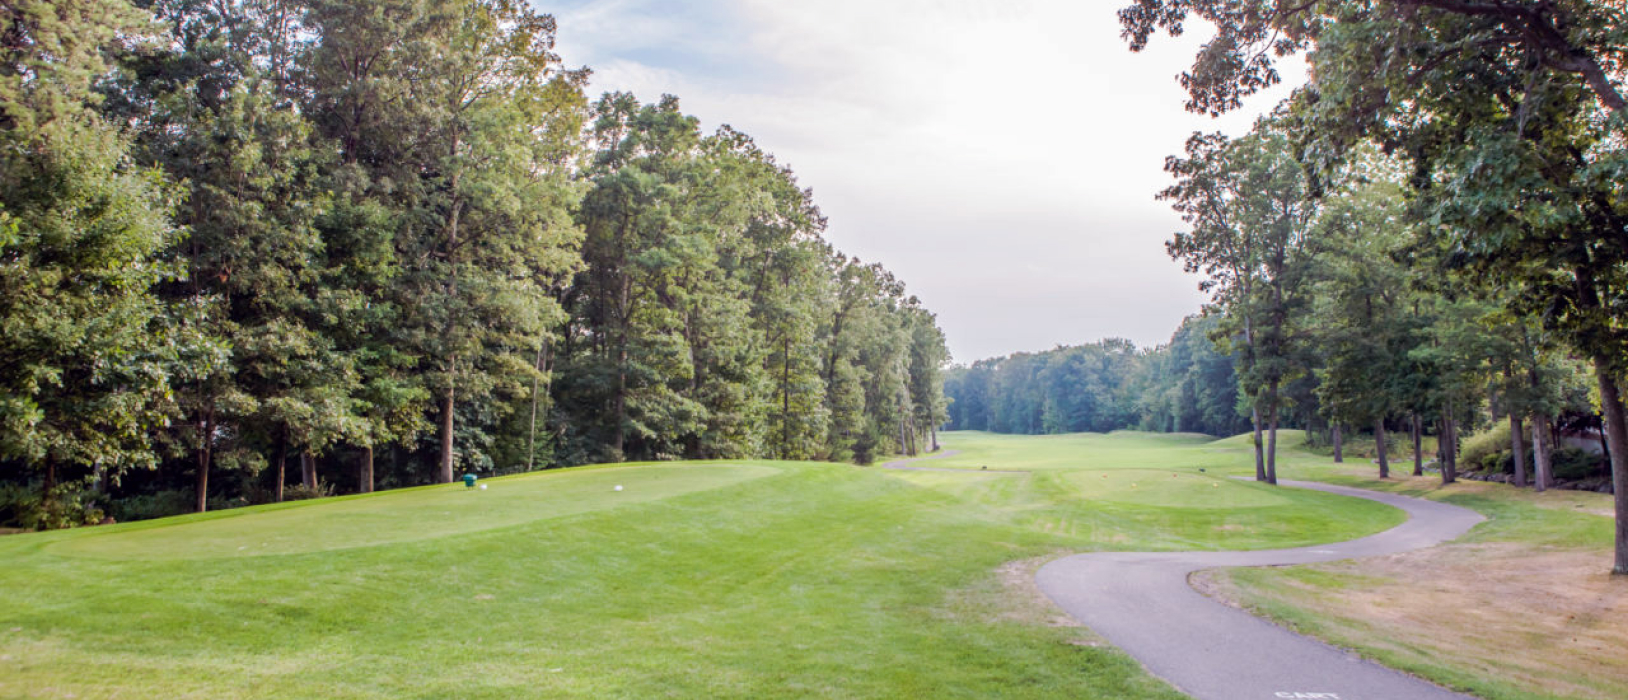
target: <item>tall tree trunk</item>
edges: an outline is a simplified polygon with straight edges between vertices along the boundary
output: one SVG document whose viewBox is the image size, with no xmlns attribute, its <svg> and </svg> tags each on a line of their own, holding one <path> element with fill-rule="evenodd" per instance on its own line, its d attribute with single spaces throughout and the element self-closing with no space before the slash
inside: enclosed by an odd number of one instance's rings
<svg viewBox="0 0 1628 700">
<path fill-rule="evenodd" d="M 1423 430 L 1421 417 L 1417 413 L 1413 413 L 1411 419 L 1411 434 L 1413 449 L 1413 459 L 1414 463 L 1413 476 L 1423 476 L 1422 434 Z"/>
<path fill-rule="evenodd" d="M 1523 488 L 1528 485 L 1525 449 L 1525 441 L 1522 420 L 1512 409 L 1508 418 L 1511 430 L 1512 454 L 1514 465 L 1514 486 Z"/>
<path fill-rule="evenodd" d="M 302 451 L 301 456 L 302 478 L 302 485 L 310 492 L 314 494 L 318 485 L 318 478 L 314 456 L 308 451 Z"/>
<path fill-rule="evenodd" d="M 1268 481 L 1265 453 L 1262 433 L 1263 427 L 1260 407 L 1261 401 L 1259 395 L 1253 395 L 1251 399 L 1251 416 L 1256 473 L 1256 481 Z M 1256 349 L 1251 316 L 1246 312 L 1243 319 L 1245 344 L 1247 350 L 1245 359 L 1252 363 Z M 1247 298 L 1249 291 L 1247 282 L 1243 294 Z"/>
<path fill-rule="evenodd" d="M 617 364 L 617 379 L 616 392 L 614 398 L 614 421 L 612 446 L 617 460 L 625 460 L 626 386 L 626 365 L 628 357 L 624 338 L 622 346 L 618 351 Z"/>
<path fill-rule="evenodd" d="M 551 392 L 551 368 L 552 362 L 550 342 L 545 335 L 540 344 L 535 367 L 538 374 L 534 379 L 532 390 L 531 412 L 529 424 L 527 466 L 528 471 L 536 469 L 535 453 L 537 424 L 539 411 L 539 402 Z M 541 384 L 542 376 L 549 376 L 550 380 L 547 386 Z"/>
<path fill-rule="evenodd" d="M 1449 484 L 1456 481 L 1457 462 L 1457 436 L 1456 422 L 1453 416 L 1452 404 L 1450 400 L 1445 406 L 1442 431 L 1440 436 L 1442 460 L 1441 466 L 1441 480 L 1443 484 Z"/>
<path fill-rule="evenodd" d="M 1613 575 L 1628 575 L 1628 419 L 1625 419 L 1619 384 L 1612 370 L 1612 356 L 1596 350 L 1592 357 L 1599 390 L 1602 418 L 1602 434 L 1611 470 L 1615 510 L 1615 551 Z M 1579 267 L 1574 277 L 1579 304 L 1587 311 L 1597 311 L 1601 306 L 1591 269 Z"/>
<path fill-rule="evenodd" d="M 1331 427 L 1331 440 L 1333 448 L 1333 461 L 1336 463 L 1343 463 L 1343 439 L 1341 426 L 1339 422 L 1334 422 Z"/>
<path fill-rule="evenodd" d="M 454 460 L 454 452 L 455 386 L 449 385 L 445 394 L 442 398 L 441 410 L 442 414 L 439 429 L 440 447 L 439 464 L 437 479 L 439 483 L 449 483 L 453 482 Z"/>
<path fill-rule="evenodd" d="M 1534 414 L 1531 418 L 1533 437 L 1533 457 L 1535 472 L 1535 491 L 1543 492 L 1552 486 L 1552 454 L 1549 440 L 1550 436 L 1549 419 L 1545 416 Z"/>
<path fill-rule="evenodd" d="M 1609 443 L 1609 438 L 1607 434 L 1606 421 L 1603 411 L 1597 414 L 1601 427 L 1597 434 L 1597 439 L 1599 443 L 1602 455 L 1609 462 L 1612 456 L 1613 451 Z"/>
<path fill-rule="evenodd" d="M 782 341 L 782 356 L 783 360 L 781 388 L 782 392 L 782 412 L 781 417 L 782 429 L 780 459 L 789 459 L 790 455 L 791 431 L 791 419 L 789 406 L 791 387 L 789 378 L 790 366 L 790 340 L 789 333 L 784 333 Z"/>
<path fill-rule="evenodd" d="M 359 472 L 359 493 L 370 493 L 374 491 L 374 449 L 372 445 L 365 445 L 363 449 Z"/>
<path fill-rule="evenodd" d="M 906 425 L 905 419 L 901 416 L 898 423 L 899 433 L 899 451 L 910 457 L 907 440 Z"/>
<path fill-rule="evenodd" d="M 1266 457 L 1266 481 L 1270 484 L 1277 485 L 1276 464 L 1276 452 L 1280 415 L 1278 388 L 1275 382 L 1270 386 L 1269 430 Z"/>
<path fill-rule="evenodd" d="M 1264 441 L 1259 409 L 1258 405 L 1252 407 L 1251 416 L 1253 431 L 1253 441 L 1256 471 L 1256 481 L 1267 481 L 1265 461 Z"/>
<path fill-rule="evenodd" d="M 1613 575 L 1628 575 L 1628 419 L 1625 415 L 1619 385 L 1611 374 L 1609 360 L 1597 354 L 1594 360 L 1604 419 L 1604 432 L 1608 443 L 1615 507 L 1615 559 L 1612 571 Z"/>
<path fill-rule="evenodd" d="M 931 438 L 930 447 L 930 452 L 938 452 L 941 448 L 938 440 L 936 426 L 930 429 Z"/>
<path fill-rule="evenodd" d="M 1380 479 L 1384 479 L 1389 478 L 1389 467 L 1384 419 L 1376 419 L 1374 428 L 1376 447 L 1376 453 L 1378 462 Z"/>
<path fill-rule="evenodd" d="M 208 479 L 212 458 L 212 449 L 214 429 L 214 408 L 207 409 L 200 425 L 200 441 L 197 453 L 196 476 L 196 497 L 195 512 L 203 513 L 207 510 Z"/>
<path fill-rule="evenodd" d="M 538 351 L 535 366 L 539 375 L 535 376 L 532 384 L 530 414 L 528 424 L 528 434 L 526 467 L 527 471 L 535 470 L 535 456 L 536 428 L 539 398 L 538 394 L 540 387 L 540 376 L 543 360 L 543 349 L 540 344 Z"/>
<path fill-rule="evenodd" d="M 286 480 L 287 433 L 286 428 L 279 433 L 276 456 L 276 481 L 274 487 L 274 501 L 281 503 L 284 499 L 284 488 Z"/>
</svg>

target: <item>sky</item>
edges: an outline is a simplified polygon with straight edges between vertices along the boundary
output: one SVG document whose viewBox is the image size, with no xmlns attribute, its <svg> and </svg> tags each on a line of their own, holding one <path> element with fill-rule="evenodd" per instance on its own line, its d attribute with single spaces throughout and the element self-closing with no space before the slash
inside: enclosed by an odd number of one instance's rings
<svg viewBox="0 0 1628 700">
<path fill-rule="evenodd" d="M 937 315 L 956 363 L 1119 336 L 1146 348 L 1165 343 L 1185 316 L 1198 312 L 1205 299 L 1197 281 L 1166 254 L 1164 244 L 1184 223 L 1155 194 L 1172 182 L 1162 167 L 1195 129 L 1240 134 L 1287 93 L 1287 85 L 1256 97 L 1237 112 L 1216 120 L 1183 111 L 1185 93 L 1176 80 L 1204 38 L 1197 27 L 1179 40 L 1161 36 L 1143 53 L 1131 53 L 1120 38 L 1116 9 L 1129 0 L 533 0 L 558 19 L 558 50 L 568 66 L 591 67 L 590 95 L 625 90 L 650 103 L 669 93 L 709 131 L 725 123 L 747 134 L 794 171 L 829 221 L 825 237 L 839 250 L 890 269 Z"/>
</svg>

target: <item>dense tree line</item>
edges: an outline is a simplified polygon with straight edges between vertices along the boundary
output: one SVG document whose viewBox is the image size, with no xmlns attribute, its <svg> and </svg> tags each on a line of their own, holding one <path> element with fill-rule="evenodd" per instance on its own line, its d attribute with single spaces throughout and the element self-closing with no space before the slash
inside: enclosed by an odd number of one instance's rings
<svg viewBox="0 0 1628 700">
<path fill-rule="evenodd" d="M 1628 61 L 1628 23 L 1620 4 L 1570 0 L 1532 3 L 1416 0 L 1334 3 L 1196 0 L 1141 0 L 1120 11 L 1125 38 L 1138 50 L 1160 31 L 1178 34 L 1195 18 L 1218 30 L 1181 79 L 1191 96 L 1189 110 L 1216 114 L 1238 107 L 1243 97 L 1278 82 L 1277 58 L 1304 51 L 1314 79 L 1243 138 L 1197 135 L 1168 167 L 1179 183 L 1165 193 L 1190 224 L 1170 245 L 1171 253 L 1208 278 L 1214 304 L 1243 337 L 1242 384 L 1258 426 L 1274 433 L 1285 383 L 1300 375 L 1316 380 L 1326 416 L 1383 432 L 1400 420 L 1414 432 L 1431 422 L 1442 439 L 1442 480 L 1455 479 L 1460 428 L 1487 398 L 1507 419 L 1518 484 L 1527 482 L 1528 431 L 1537 488 L 1551 479 L 1554 417 L 1573 398 L 1581 364 L 1600 416 L 1616 495 L 1617 543 L 1614 573 L 1628 574 L 1628 429 L 1621 392 L 1628 370 L 1628 106 L 1621 90 Z M 1261 478 L 1273 479 L 1271 438 L 1262 447 Z"/>
<path fill-rule="evenodd" d="M 1186 319 L 1167 344 L 1147 351 L 1119 338 L 1036 353 L 1021 353 L 952 368 L 945 380 L 945 392 L 951 399 L 948 428 L 1020 434 L 1054 434 L 1074 432 L 1105 432 L 1127 429 L 1231 435 L 1248 429 L 1249 423 L 1239 412 L 1235 360 L 1210 339 L 1220 325 L 1218 316 L 1196 316 Z"/>
<path fill-rule="evenodd" d="M 504 472 L 605 460 L 760 457 L 862 461 L 922 449 L 945 414 L 941 372 L 948 355 L 935 319 L 888 271 L 836 253 L 821 237 L 825 221 L 791 170 L 727 126 L 710 136 L 669 97 L 647 105 L 624 93 L 589 99 L 587 69 L 569 69 L 554 51 L 555 20 L 516 0 L 456 0 L 449 2 L 294 0 L 23 0 L 0 14 L 0 487 L 0 519 L 45 527 L 163 511 L 152 499 L 185 491 L 190 509 L 451 480 L 457 472 Z"/>
</svg>

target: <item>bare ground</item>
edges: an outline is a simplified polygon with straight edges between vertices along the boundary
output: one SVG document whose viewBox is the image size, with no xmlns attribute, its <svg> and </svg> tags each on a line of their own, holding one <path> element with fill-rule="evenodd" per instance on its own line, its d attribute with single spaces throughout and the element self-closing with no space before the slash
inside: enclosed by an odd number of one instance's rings
<svg viewBox="0 0 1628 700">
<path fill-rule="evenodd" d="M 985 621 L 1066 628 L 1070 629 L 1071 643 L 1083 646 L 1101 646 L 1107 643 L 1060 608 L 1040 591 L 1036 581 L 1036 573 L 1040 567 L 1065 553 L 1057 552 L 1046 556 L 1010 561 L 996 568 L 990 578 L 981 583 L 951 592 L 945 604 L 952 614 L 974 616 Z"/>
</svg>

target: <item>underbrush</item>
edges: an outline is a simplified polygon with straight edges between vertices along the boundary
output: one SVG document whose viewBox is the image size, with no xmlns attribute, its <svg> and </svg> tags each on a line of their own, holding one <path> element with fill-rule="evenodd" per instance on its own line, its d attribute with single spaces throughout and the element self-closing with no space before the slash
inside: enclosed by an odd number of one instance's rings
<svg viewBox="0 0 1628 700">
<path fill-rule="evenodd" d="M 1342 456 L 1346 459 L 1378 459 L 1377 444 L 1372 433 L 1359 433 L 1344 436 L 1342 440 Z M 1393 462 L 1402 461 L 1411 461 L 1413 454 L 1413 447 L 1411 433 L 1407 431 L 1387 431 L 1386 436 L 1387 458 Z M 1303 449 L 1307 452 L 1324 457 L 1332 457 L 1334 450 L 1325 435 L 1314 445 L 1309 443 Z M 1437 437 L 1427 435 L 1421 437 L 1421 450 L 1426 461 L 1432 460 L 1437 449 Z"/>
</svg>

